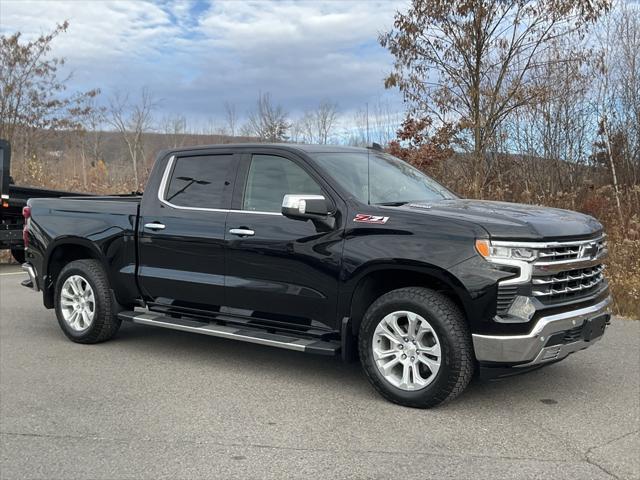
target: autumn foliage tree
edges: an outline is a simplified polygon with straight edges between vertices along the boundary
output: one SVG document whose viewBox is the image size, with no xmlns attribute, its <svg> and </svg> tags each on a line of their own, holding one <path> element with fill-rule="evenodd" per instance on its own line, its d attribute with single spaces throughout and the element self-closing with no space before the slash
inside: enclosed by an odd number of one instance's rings
<svg viewBox="0 0 640 480">
<path fill-rule="evenodd" d="M 386 88 L 398 87 L 410 108 L 408 116 L 420 119 L 430 118 L 435 126 L 443 126 L 451 135 L 448 141 L 473 154 L 472 171 L 475 195 L 481 196 L 488 174 L 487 164 L 495 150 L 497 134 L 505 119 L 522 106 L 532 103 L 541 92 L 535 79 L 541 69 L 548 65 L 549 57 L 546 52 L 557 40 L 569 35 L 583 35 L 595 20 L 611 6 L 609 0 L 549 0 L 544 2 L 524 0 L 413 0 L 407 11 L 396 13 L 393 28 L 379 37 L 380 42 L 394 57 L 393 70 L 386 79 Z M 579 62 L 584 60 L 584 52 L 567 47 L 554 62 Z"/>
<path fill-rule="evenodd" d="M 68 29 L 68 21 L 60 24 L 50 33 L 42 35 L 33 40 L 25 41 L 20 32 L 8 36 L 4 35 L 0 36 L 0 137 L 8 140 L 14 144 L 20 143 L 25 157 L 32 152 L 34 135 L 45 130 L 68 130 L 82 128 L 82 118 L 90 112 L 92 103 L 88 100 L 98 94 L 99 90 L 95 89 L 84 92 L 66 93 L 68 76 L 62 76 L 61 69 L 64 64 L 64 58 L 50 56 L 53 40 Z"/>
</svg>

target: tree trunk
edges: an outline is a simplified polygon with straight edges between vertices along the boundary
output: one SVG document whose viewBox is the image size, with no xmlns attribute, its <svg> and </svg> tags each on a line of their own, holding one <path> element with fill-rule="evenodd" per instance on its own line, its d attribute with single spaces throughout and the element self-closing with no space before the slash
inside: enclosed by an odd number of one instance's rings
<svg viewBox="0 0 640 480">
<path fill-rule="evenodd" d="M 613 158 L 612 149 L 608 124 L 606 117 L 603 121 L 603 125 L 604 135 L 606 146 L 612 177 L 617 208 L 618 213 L 621 227 L 624 233 L 626 229 L 620 201 L 620 196 L 617 175 L 615 165 Z"/>
</svg>

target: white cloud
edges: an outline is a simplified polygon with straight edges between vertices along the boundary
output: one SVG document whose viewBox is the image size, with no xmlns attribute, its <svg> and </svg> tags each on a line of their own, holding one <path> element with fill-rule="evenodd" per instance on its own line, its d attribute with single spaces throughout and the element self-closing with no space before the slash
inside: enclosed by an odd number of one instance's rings
<svg viewBox="0 0 640 480">
<path fill-rule="evenodd" d="M 25 1 L 3 0 L 0 4 L 0 33 L 22 31 L 27 39 L 51 30 L 57 23 L 69 19 L 69 31 L 56 40 L 53 54 L 66 57 L 68 67 L 74 70 L 74 85 L 77 89 L 100 87 L 107 96 L 114 90 L 135 90 L 146 84 L 163 102 L 163 109 L 201 118 L 216 117 L 225 99 L 236 103 L 240 111 L 246 110 L 254 101 L 258 91 L 268 91 L 291 111 L 304 110 L 325 97 L 337 101 L 344 109 L 352 109 L 383 93 L 383 77 L 390 70 L 391 58 L 376 42 L 378 33 L 392 26 L 394 10 L 403 7 L 406 2 L 336 1 L 310 2 L 248 1 L 216 2 L 206 5 L 196 1 L 166 0 L 159 3 L 148 1 Z"/>
</svg>

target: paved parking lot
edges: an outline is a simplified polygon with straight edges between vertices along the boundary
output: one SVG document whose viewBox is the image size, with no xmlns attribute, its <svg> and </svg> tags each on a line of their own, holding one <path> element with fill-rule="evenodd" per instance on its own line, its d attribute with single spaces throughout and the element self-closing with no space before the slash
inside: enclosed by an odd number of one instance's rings
<svg viewBox="0 0 640 480">
<path fill-rule="evenodd" d="M 586 352 L 579 352 L 563 362 L 526 375 L 496 382 L 474 382 L 462 397 L 438 409 L 423 411 L 399 407 L 383 400 L 371 389 L 357 364 L 347 365 L 331 359 L 185 333 L 126 324 L 114 341 L 94 346 L 73 345 L 60 331 L 53 312 L 41 306 L 41 296 L 18 286 L 23 277 L 14 266 L 0 266 L 0 475 L 2 479 L 25 478 L 372 478 L 639 478 L 640 438 L 640 322 L 616 319 L 601 342 Z"/>
</svg>

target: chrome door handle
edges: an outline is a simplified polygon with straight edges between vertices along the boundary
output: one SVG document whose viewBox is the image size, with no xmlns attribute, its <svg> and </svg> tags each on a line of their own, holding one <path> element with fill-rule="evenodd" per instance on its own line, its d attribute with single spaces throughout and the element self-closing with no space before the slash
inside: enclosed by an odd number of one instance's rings
<svg viewBox="0 0 640 480">
<path fill-rule="evenodd" d="M 155 222 L 153 223 L 146 223 L 144 226 L 144 228 L 148 229 L 157 230 L 162 230 L 166 228 L 166 226 L 165 225 L 160 223 Z"/>
<path fill-rule="evenodd" d="M 229 233 L 234 235 L 241 236 L 253 236 L 255 235 L 255 231 L 250 229 L 242 228 L 234 228 L 229 230 Z"/>
</svg>

